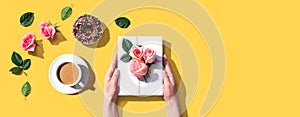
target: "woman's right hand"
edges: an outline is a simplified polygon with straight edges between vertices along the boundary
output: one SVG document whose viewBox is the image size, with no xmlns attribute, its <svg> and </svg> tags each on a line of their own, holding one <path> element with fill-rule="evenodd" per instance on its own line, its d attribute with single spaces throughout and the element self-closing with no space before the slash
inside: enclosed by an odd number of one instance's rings
<svg viewBox="0 0 300 117">
<path fill-rule="evenodd" d="M 171 101 L 175 98 L 176 93 L 175 88 L 175 82 L 171 69 L 169 65 L 169 63 L 167 59 L 167 56 L 165 55 L 163 56 L 164 60 L 165 70 L 163 72 L 164 83 L 163 88 L 163 95 L 164 99 L 167 103 Z"/>
<path fill-rule="evenodd" d="M 164 60 L 165 70 L 163 72 L 164 83 L 163 86 L 163 95 L 164 99 L 166 102 L 167 113 L 167 117 L 180 117 L 180 111 L 178 101 L 176 96 L 175 81 L 166 55 L 163 56 Z"/>
</svg>

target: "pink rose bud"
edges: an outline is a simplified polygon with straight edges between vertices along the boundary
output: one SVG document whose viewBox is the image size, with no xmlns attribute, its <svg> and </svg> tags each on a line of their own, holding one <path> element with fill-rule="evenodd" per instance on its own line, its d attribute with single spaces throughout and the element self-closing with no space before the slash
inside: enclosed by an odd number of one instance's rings
<svg viewBox="0 0 300 117">
<path fill-rule="evenodd" d="M 134 46 L 131 51 L 131 56 L 132 56 L 136 59 L 141 60 L 143 57 L 143 47 Z"/>
<path fill-rule="evenodd" d="M 129 67 L 129 71 L 135 76 L 140 79 L 148 72 L 148 66 L 146 64 L 139 60 L 135 59 L 131 61 L 130 60 Z"/>
<path fill-rule="evenodd" d="M 54 36 L 56 32 L 55 26 L 53 26 L 50 24 L 46 22 L 42 22 L 39 26 L 41 35 L 46 39 L 53 38 L 54 38 Z"/>
<path fill-rule="evenodd" d="M 22 39 L 21 47 L 22 47 L 24 51 L 34 51 L 36 46 L 35 40 L 36 38 L 34 34 L 35 33 L 27 33 Z"/>
<path fill-rule="evenodd" d="M 146 48 L 144 51 L 144 56 L 143 57 L 145 61 L 145 63 L 151 63 L 155 61 L 156 56 L 156 52 L 151 48 Z"/>
</svg>

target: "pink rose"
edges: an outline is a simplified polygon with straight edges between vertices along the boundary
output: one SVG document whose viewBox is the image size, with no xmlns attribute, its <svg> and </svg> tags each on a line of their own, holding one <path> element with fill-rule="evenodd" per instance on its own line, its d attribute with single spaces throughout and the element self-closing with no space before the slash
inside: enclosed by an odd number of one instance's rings
<svg viewBox="0 0 300 117">
<path fill-rule="evenodd" d="M 144 56 L 143 57 L 145 61 L 145 63 L 150 63 L 154 62 L 156 54 L 156 52 L 151 48 L 146 48 L 144 51 Z"/>
<path fill-rule="evenodd" d="M 134 46 L 131 51 L 131 56 L 132 56 L 136 59 L 141 60 L 143 57 L 143 47 Z"/>
<path fill-rule="evenodd" d="M 144 63 L 143 62 L 136 59 L 135 59 L 131 61 L 130 60 L 129 66 L 129 70 L 132 74 L 138 78 L 142 78 L 148 71 L 148 66 Z"/>
<path fill-rule="evenodd" d="M 34 51 L 36 46 L 35 40 L 36 38 L 34 34 L 35 33 L 27 33 L 22 39 L 21 47 L 22 47 L 24 51 Z"/>
<path fill-rule="evenodd" d="M 56 31 L 55 26 L 53 26 L 50 24 L 46 22 L 42 22 L 39 26 L 41 35 L 46 39 L 53 38 L 54 38 L 54 35 Z"/>
</svg>

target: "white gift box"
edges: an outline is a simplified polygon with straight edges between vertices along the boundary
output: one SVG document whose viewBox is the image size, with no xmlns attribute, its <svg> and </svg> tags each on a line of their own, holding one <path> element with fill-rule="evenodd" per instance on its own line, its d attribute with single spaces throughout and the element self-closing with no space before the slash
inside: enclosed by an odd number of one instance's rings
<svg viewBox="0 0 300 117">
<path fill-rule="evenodd" d="M 121 96 L 160 96 L 164 93 L 162 92 L 163 82 L 162 74 L 163 68 L 163 56 L 162 37 L 160 36 L 119 36 L 118 39 L 118 66 L 117 66 L 120 71 L 120 76 L 118 82 L 120 90 L 119 91 L 118 95 Z M 150 71 L 146 78 L 148 80 L 146 81 L 142 80 L 144 79 L 139 79 L 134 76 L 129 70 L 129 62 L 125 62 L 120 59 L 122 55 L 128 53 L 122 48 L 122 44 L 124 38 L 130 41 L 133 45 L 133 46 L 137 46 L 141 45 L 145 48 L 149 47 L 153 49 L 156 53 L 155 60 L 150 66 L 149 69 Z"/>
</svg>

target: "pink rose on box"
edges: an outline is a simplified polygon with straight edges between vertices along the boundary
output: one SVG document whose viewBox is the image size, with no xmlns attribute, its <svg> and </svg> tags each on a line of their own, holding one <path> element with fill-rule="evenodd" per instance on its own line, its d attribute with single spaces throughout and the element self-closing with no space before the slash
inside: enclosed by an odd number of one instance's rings
<svg viewBox="0 0 300 117">
<path fill-rule="evenodd" d="M 131 57 L 132 56 L 136 59 L 141 60 L 143 57 L 143 53 L 144 55 L 143 51 L 143 47 L 134 46 L 134 48 L 133 46 L 131 52 L 132 50 L 131 55 L 132 53 Z"/>
<path fill-rule="evenodd" d="M 39 26 L 41 35 L 46 39 L 53 38 L 54 38 L 54 36 L 56 32 L 55 26 L 52 25 L 46 22 L 42 22 Z"/>
<path fill-rule="evenodd" d="M 139 60 L 135 59 L 131 61 L 130 60 L 129 66 L 129 70 L 132 74 L 138 78 L 142 78 L 148 71 L 148 66 L 146 64 Z"/>
<path fill-rule="evenodd" d="M 22 39 L 21 47 L 22 47 L 24 51 L 34 51 L 36 46 L 35 40 L 36 38 L 34 34 L 35 33 L 27 33 Z"/>
<path fill-rule="evenodd" d="M 144 52 L 143 56 L 144 55 L 143 57 L 145 61 L 145 63 L 150 63 L 154 62 L 156 54 L 156 52 L 151 48 L 147 48 L 142 52 Z"/>
</svg>

